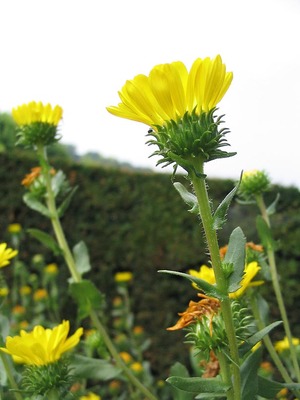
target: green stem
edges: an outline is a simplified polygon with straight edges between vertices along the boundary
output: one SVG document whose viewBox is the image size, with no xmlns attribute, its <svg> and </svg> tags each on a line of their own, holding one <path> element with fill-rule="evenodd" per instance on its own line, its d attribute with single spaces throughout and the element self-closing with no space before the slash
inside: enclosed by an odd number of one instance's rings
<svg viewBox="0 0 300 400">
<path fill-rule="evenodd" d="M 274 250 L 270 246 L 267 249 L 267 256 L 271 274 L 272 282 L 275 294 L 280 312 L 283 323 L 286 336 L 288 340 L 290 353 L 295 375 L 297 378 L 298 382 L 300 382 L 300 370 L 295 347 L 293 343 L 293 339 L 285 306 L 279 282 L 277 269 Z M 262 216 L 265 221 L 270 228 L 271 226 L 270 221 L 264 201 L 262 195 L 258 195 L 256 198 L 257 204 L 260 210 Z"/>
<path fill-rule="evenodd" d="M 67 265 L 74 282 L 81 282 L 82 280 L 81 276 L 77 270 L 75 261 L 64 234 L 63 228 L 62 228 L 57 210 L 55 198 L 52 188 L 51 183 L 50 167 L 47 160 L 46 150 L 43 146 L 37 149 L 45 180 L 47 191 L 47 206 L 50 213 L 52 225 L 56 236 L 57 241 L 63 253 Z M 96 327 L 101 335 L 110 353 L 118 365 L 123 371 L 128 380 L 136 387 L 150 400 L 158 400 L 155 396 L 137 379 L 123 361 L 96 313 L 93 309 L 90 313 L 90 317 Z"/>
<path fill-rule="evenodd" d="M 0 351 L 0 356 L 2 360 L 10 385 L 13 390 L 14 395 L 16 399 L 17 400 L 22 400 L 22 397 L 20 393 L 18 392 L 19 390 L 18 386 L 15 379 L 9 362 L 5 354 L 4 355 L 2 351 Z"/>
<path fill-rule="evenodd" d="M 213 219 L 207 191 L 206 183 L 204 178 L 200 178 L 194 174 L 190 174 L 190 176 L 199 205 L 199 211 L 202 222 L 211 259 L 212 266 L 215 274 L 217 288 L 224 294 L 228 294 L 226 279 L 222 268 L 222 264 L 220 256 L 219 247 L 216 231 L 213 226 Z M 227 397 L 228 399 L 241 400 L 241 381 L 239 365 L 239 356 L 232 313 L 230 300 L 228 296 L 221 302 L 221 309 L 229 344 L 230 356 L 232 360 L 233 388 L 233 393 L 229 390 Z M 195 169 L 203 173 L 203 163 L 200 169 L 198 164 Z M 226 383 L 231 384 L 231 381 Z"/>
</svg>

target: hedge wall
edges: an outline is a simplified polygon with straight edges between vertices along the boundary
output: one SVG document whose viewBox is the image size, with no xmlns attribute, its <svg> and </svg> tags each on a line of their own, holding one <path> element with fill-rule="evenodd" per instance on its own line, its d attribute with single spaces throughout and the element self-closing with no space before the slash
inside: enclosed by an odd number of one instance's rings
<svg viewBox="0 0 300 400">
<path fill-rule="evenodd" d="M 138 322 L 144 325 L 152 338 L 152 344 L 149 355 L 155 373 L 164 375 L 171 364 L 177 360 L 186 362 L 186 346 L 182 343 L 183 332 L 175 333 L 166 332 L 165 328 L 175 323 L 177 312 L 184 310 L 189 300 L 195 297 L 195 292 L 187 282 L 178 278 L 157 273 L 158 269 L 173 269 L 183 271 L 207 262 L 206 249 L 200 226 L 195 215 L 187 212 L 187 208 L 173 187 L 169 174 L 137 172 L 87 167 L 80 164 L 71 164 L 58 159 L 53 161 L 53 166 L 57 169 L 63 169 L 73 186 L 78 184 L 79 188 L 70 208 L 63 219 L 63 225 L 71 246 L 75 245 L 79 240 L 84 240 L 89 248 L 92 266 L 92 279 L 101 290 L 106 293 L 108 304 L 114 293 L 113 275 L 116 271 L 129 270 L 134 273 L 134 284 L 132 288 L 133 307 L 136 313 Z M 279 270 L 283 278 L 282 283 L 289 312 L 293 315 L 296 332 L 300 337 L 300 330 L 294 310 L 300 306 L 299 296 L 300 230 L 300 194 L 297 188 L 275 187 L 273 192 L 267 196 L 270 203 L 278 192 L 280 193 L 279 212 L 272 219 L 275 238 L 280 238 L 281 242 L 278 253 Z M 8 224 L 18 222 L 25 228 L 36 228 L 51 231 L 50 223 L 38 214 L 26 208 L 22 201 L 24 190 L 20 183 L 23 177 L 36 163 L 32 156 L 22 151 L 16 151 L 12 154 L 0 154 L 0 174 L 2 186 L 2 195 L 0 199 L 0 222 L 3 241 Z M 225 245 L 231 232 L 238 224 L 243 229 L 249 241 L 257 241 L 254 218 L 257 213 L 256 206 L 246 207 L 234 202 L 229 211 L 228 222 L 219 235 L 220 244 Z M 234 186 L 232 180 L 210 180 L 209 190 L 217 205 Z M 49 253 L 36 241 L 27 237 L 22 246 L 21 257 L 25 260 L 37 252 L 44 253 L 49 262 L 53 262 L 53 256 Z M 275 319 L 277 314 L 272 293 L 266 286 L 265 294 L 269 300 Z M 189 183 L 180 175 L 178 179 L 185 184 Z"/>
</svg>

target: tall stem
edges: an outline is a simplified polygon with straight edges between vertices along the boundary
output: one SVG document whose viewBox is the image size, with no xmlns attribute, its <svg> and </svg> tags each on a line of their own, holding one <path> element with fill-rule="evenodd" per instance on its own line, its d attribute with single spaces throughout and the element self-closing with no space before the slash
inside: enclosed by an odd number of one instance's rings
<svg viewBox="0 0 300 400">
<path fill-rule="evenodd" d="M 293 343 L 293 339 L 285 306 L 279 282 L 274 250 L 270 247 L 267 247 L 267 253 L 268 261 L 270 269 L 272 281 L 273 286 L 278 305 L 283 323 L 286 336 L 288 340 L 291 358 L 294 370 L 295 375 L 297 378 L 298 382 L 300 382 L 300 370 L 295 347 Z M 265 221 L 270 228 L 271 226 L 264 200 L 261 194 L 256 197 L 257 204 L 260 210 L 262 216 Z"/>
<path fill-rule="evenodd" d="M 22 400 L 22 395 L 18 392 L 19 390 L 18 386 L 15 379 L 9 362 L 7 359 L 6 355 L 1 351 L 0 352 L 0 356 L 2 360 L 3 365 L 6 372 L 9 383 L 14 392 L 13 392 L 16 399 L 17 400 Z"/>
<path fill-rule="evenodd" d="M 45 147 L 39 147 L 37 150 L 46 184 L 47 192 L 47 199 L 46 201 L 55 235 L 58 243 L 63 253 L 67 265 L 74 282 L 78 283 L 82 281 L 81 276 L 76 267 L 75 261 L 67 241 L 62 227 L 60 221 L 56 205 L 55 197 L 52 188 L 51 182 L 50 167 L 48 163 L 46 151 Z M 152 400 L 158 400 L 133 374 L 123 361 L 98 316 L 93 309 L 90 313 L 90 317 L 96 327 L 101 335 L 111 355 L 114 359 L 118 367 L 123 370 L 124 374 L 132 384 L 140 390 L 147 399 Z"/>
<path fill-rule="evenodd" d="M 226 295 L 227 293 L 227 288 L 225 276 L 222 267 L 217 236 L 216 231 L 213 226 L 213 219 L 207 191 L 206 183 L 204 178 L 200 178 L 194 174 L 190 174 L 190 176 L 199 205 L 199 211 L 203 226 L 207 243 L 209 249 L 212 265 L 215 275 L 217 288 Z M 233 387 L 233 391 L 229 391 L 227 395 L 228 399 L 241 400 L 241 381 L 239 365 L 239 356 L 232 313 L 230 300 L 228 296 L 221 302 L 221 309 L 228 339 L 230 354 L 232 361 Z M 196 169 L 202 173 L 203 173 L 203 163 L 200 169 L 198 164 Z M 230 382 L 225 382 L 231 385 L 231 380 Z"/>
</svg>

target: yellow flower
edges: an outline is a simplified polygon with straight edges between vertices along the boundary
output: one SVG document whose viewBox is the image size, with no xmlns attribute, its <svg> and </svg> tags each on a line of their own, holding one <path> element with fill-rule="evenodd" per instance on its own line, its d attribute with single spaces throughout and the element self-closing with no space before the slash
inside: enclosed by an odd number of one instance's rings
<svg viewBox="0 0 300 400">
<path fill-rule="evenodd" d="M 39 301 L 47 298 L 48 297 L 48 293 L 46 289 L 40 288 L 42 289 L 38 289 L 34 292 L 33 297 L 34 301 Z"/>
<path fill-rule="evenodd" d="M 287 337 L 285 336 L 283 340 L 275 342 L 275 346 L 274 344 L 275 350 L 279 353 L 280 353 L 284 351 L 289 349 L 290 347 L 289 342 Z M 294 346 L 298 346 L 300 344 L 300 340 L 297 338 L 292 338 L 292 342 Z"/>
<path fill-rule="evenodd" d="M 247 264 L 245 268 L 243 277 L 240 283 L 241 287 L 236 291 L 228 294 L 230 298 L 237 298 L 244 294 L 247 287 L 256 286 L 260 285 L 264 283 L 263 281 L 252 281 L 255 276 L 259 272 L 260 268 L 256 262 L 252 262 Z M 209 283 L 213 285 L 216 283 L 213 269 L 204 265 L 200 267 L 199 272 L 195 270 L 189 270 L 189 274 L 197 278 L 204 280 Z M 197 288 L 196 284 L 193 283 L 193 286 Z"/>
<path fill-rule="evenodd" d="M 185 65 L 179 61 L 167 64 L 156 65 L 150 72 L 149 77 L 142 74 L 138 75 L 132 80 L 128 80 L 123 87 L 119 94 L 121 101 L 118 106 L 113 106 L 106 108 L 109 112 L 117 116 L 141 122 L 151 126 L 155 129 L 157 125 L 161 126 L 171 120 L 176 121 L 181 118 L 187 113 L 192 114 L 195 109 L 197 115 L 209 111 L 215 107 L 223 97 L 231 83 L 233 76 L 232 72 L 226 72 L 226 68 L 219 55 L 213 59 L 207 58 L 203 59 L 199 58 L 195 60 L 189 72 Z"/>
<path fill-rule="evenodd" d="M 52 275 L 56 275 L 58 271 L 58 267 L 57 264 L 53 263 L 52 263 L 46 266 L 44 270 L 47 274 Z"/>
<path fill-rule="evenodd" d="M 50 364 L 60 359 L 63 354 L 77 345 L 83 332 L 83 328 L 78 328 L 74 334 L 67 339 L 70 327 L 69 321 L 64 321 L 60 324 L 52 329 L 46 329 L 39 325 L 34 327 L 34 328 L 30 333 L 23 330 L 20 331 L 20 336 L 7 336 L 5 347 L 1 347 L 0 350 L 12 356 L 15 362 L 39 366 Z"/>
<path fill-rule="evenodd" d="M 101 397 L 98 395 L 92 392 L 87 393 L 89 394 L 80 397 L 79 399 L 82 400 L 101 400 Z"/>
<path fill-rule="evenodd" d="M 16 315 L 20 315 L 25 313 L 26 311 L 25 307 L 21 305 L 15 305 L 12 310 L 12 313 Z"/>
<path fill-rule="evenodd" d="M 0 290 L 0 297 L 6 297 L 8 295 L 9 291 L 10 290 L 6 287 L 1 287 Z"/>
<path fill-rule="evenodd" d="M 53 107 L 49 104 L 44 105 L 42 102 L 37 102 L 33 101 L 31 102 L 17 107 L 12 109 L 12 115 L 16 123 L 21 126 L 25 125 L 29 125 L 36 122 L 40 122 L 49 124 L 57 126 L 62 117 L 63 111 L 61 107 L 57 105 Z"/>
<path fill-rule="evenodd" d="M 13 223 L 15 224 L 10 224 L 7 229 L 9 233 L 13 234 L 17 234 L 21 232 L 22 228 L 20 224 L 18 223 Z"/>
<path fill-rule="evenodd" d="M 127 81 L 119 93 L 121 101 L 117 106 L 106 107 L 108 111 L 116 116 L 144 123 L 152 128 L 147 132 L 153 139 L 149 140 L 147 144 L 154 144 L 160 148 L 152 154 L 161 157 L 157 164 L 164 163 L 168 165 L 175 163 L 175 169 L 179 165 L 189 172 L 194 171 L 195 166 L 214 159 L 228 157 L 235 155 L 222 150 L 224 146 L 228 145 L 224 137 L 229 130 L 225 128 L 219 129 L 222 117 L 215 117 L 216 106 L 223 97 L 231 83 L 233 76 L 232 72 L 227 72 L 219 54 L 214 58 L 196 59 L 189 71 L 185 65 L 179 61 L 154 66 L 148 76 L 140 74 Z"/>
<path fill-rule="evenodd" d="M 10 248 L 7 248 L 7 244 L 5 243 L 1 243 L 0 246 L 0 268 L 3 267 L 7 266 L 10 262 L 9 260 L 16 256 L 18 253 L 18 251 Z"/>
<path fill-rule="evenodd" d="M 133 278 L 133 274 L 130 272 L 119 272 L 114 275 L 114 279 L 117 283 L 130 282 Z"/>
<path fill-rule="evenodd" d="M 25 285 L 21 287 L 20 286 L 19 293 L 22 295 L 29 295 L 32 291 L 31 287 L 27 285 Z"/>
<path fill-rule="evenodd" d="M 143 371 L 143 367 L 141 363 L 139 362 L 135 362 L 130 365 L 130 369 L 137 373 L 139 373 Z"/>
<path fill-rule="evenodd" d="M 124 352 L 120 352 L 119 354 L 123 361 L 127 364 L 128 364 L 132 361 L 132 357 L 128 352 L 122 351 Z"/>
</svg>

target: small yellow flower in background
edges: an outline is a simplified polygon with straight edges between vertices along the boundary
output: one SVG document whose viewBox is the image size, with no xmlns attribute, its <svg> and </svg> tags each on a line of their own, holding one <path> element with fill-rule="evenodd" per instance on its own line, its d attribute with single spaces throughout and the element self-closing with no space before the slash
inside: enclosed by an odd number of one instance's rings
<svg viewBox="0 0 300 400">
<path fill-rule="evenodd" d="M 13 307 L 12 312 L 13 314 L 17 315 L 21 315 L 25 313 L 26 311 L 25 307 L 21 305 L 17 305 Z"/>
<path fill-rule="evenodd" d="M 87 393 L 89 394 L 80 397 L 79 399 L 82 400 L 101 400 L 101 397 L 98 395 L 92 392 Z"/>
<path fill-rule="evenodd" d="M 45 273 L 51 275 L 56 275 L 58 272 L 58 268 L 57 264 L 53 263 L 49 264 L 44 268 Z"/>
<path fill-rule="evenodd" d="M 288 400 L 288 397 L 287 396 L 289 392 L 287 388 L 284 388 L 282 389 L 277 393 L 276 398 L 277 400 L 277 398 L 283 400 Z"/>
<path fill-rule="evenodd" d="M 40 288 L 42 289 L 38 289 L 34 292 L 33 297 L 34 301 L 40 301 L 45 299 L 48 298 L 48 291 L 46 289 Z"/>
<path fill-rule="evenodd" d="M 7 230 L 9 233 L 13 234 L 17 234 L 21 232 L 22 228 L 22 227 L 19 223 L 15 223 L 13 224 L 9 224 Z"/>
<path fill-rule="evenodd" d="M 133 277 L 133 274 L 130 272 L 119 272 L 115 274 L 114 277 L 115 282 L 119 283 L 123 283 L 132 281 Z"/>
<path fill-rule="evenodd" d="M 60 139 L 57 136 L 57 127 L 62 117 L 63 111 L 61 107 L 57 105 L 53 107 L 49 104 L 45 104 L 33 101 L 17 107 L 12 110 L 12 116 L 19 127 L 19 131 L 17 134 L 19 138 L 18 143 L 28 146 L 45 146 L 56 142 Z"/>
<path fill-rule="evenodd" d="M 289 349 L 290 347 L 289 342 L 287 337 L 285 336 L 283 340 L 275 342 L 274 346 L 276 351 L 279 353 L 281 353 L 284 351 Z M 294 346 L 298 346 L 300 343 L 300 339 L 296 338 L 292 338 L 292 342 Z"/>
<path fill-rule="evenodd" d="M 6 297 L 9 293 L 9 289 L 6 287 L 1 287 L 0 290 L 0 297 Z"/>
<path fill-rule="evenodd" d="M 122 359 L 125 363 L 125 364 L 129 364 L 132 360 L 132 356 L 127 352 L 123 351 L 124 352 L 120 352 L 119 354 Z"/>
<path fill-rule="evenodd" d="M 30 333 L 23 330 L 20 331 L 20 336 L 7 337 L 5 347 L 1 347 L 0 350 L 12 356 L 15 362 L 30 365 L 42 366 L 52 363 L 60 359 L 63 354 L 77 345 L 83 332 L 83 328 L 78 328 L 74 334 L 67 339 L 70 327 L 69 321 L 64 321 L 60 324 L 52 329 L 46 329 L 39 325 L 34 327 L 34 328 Z"/>
<path fill-rule="evenodd" d="M 133 329 L 133 334 L 137 336 L 143 335 L 144 333 L 144 328 L 141 326 L 134 326 Z"/>
<path fill-rule="evenodd" d="M 143 365 L 139 362 L 135 362 L 130 365 L 130 369 L 134 371 L 136 373 L 141 373 L 143 370 Z"/>
<path fill-rule="evenodd" d="M 19 324 L 19 329 L 23 329 L 23 330 L 28 328 L 29 326 L 29 325 L 28 321 L 24 320 L 22 321 L 20 321 Z"/>
<path fill-rule="evenodd" d="M 22 295 L 26 295 L 24 296 L 31 294 L 32 290 L 32 288 L 30 286 L 26 285 L 22 286 L 21 286 L 19 290 L 19 293 Z"/>
<path fill-rule="evenodd" d="M 8 265 L 10 263 L 9 259 L 10 260 L 18 254 L 18 251 L 10 248 L 7 248 L 7 244 L 5 243 L 1 243 L 0 246 L 0 267 L 4 267 Z"/>
<path fill-rule="evenodd" d="M 44 105 L 42 102 L 37 102 L 33 101 L 25 104 L 12 109 L 12 115 L 16 123 L 21 126 L 25 125 L 29 125 L 36 122 L 40 122 L 49 124 L 57 126 L 60 121 L 62 117 L 63 111 L 61 107 L 57 105 L 53 107 L 49 104 Z"/>
<path fill-rule="evenodd" d="M 235 299 L 243 295 L 247 287 L 258 286 L 264 283 L 264 281 L 252 281 L 259 271 L 261 269 L 256 261 L 254 261 L 248 264 L 247 264 L 244 271 L 244 275 L 240 283 L 241 287 L 236 291 L 232 293 L 229 293 L 229 297 Z M 216 283 L 213 269 L 204 265 L 200 267 L 199 272 L 195 270 L 189 270 L 190 275 L 203 280 L 213 285 Z M 193 283 L 193 287 L 197 288 L 197 285 Z"/>
</svg>

